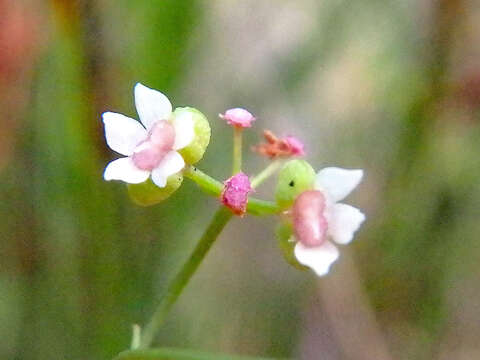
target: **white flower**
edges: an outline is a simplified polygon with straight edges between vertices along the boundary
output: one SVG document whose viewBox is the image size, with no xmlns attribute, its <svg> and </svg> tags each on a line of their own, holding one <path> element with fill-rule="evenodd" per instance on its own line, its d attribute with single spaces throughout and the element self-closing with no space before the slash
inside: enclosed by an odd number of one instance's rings
<svg viewBox="0 0 480 360">
<path fill-rule="evenodd" d="M 185 113 L 181 116 L 172 117 L 172 105 L 166 96 L 160 92 L 149 88 L 137 82 L 134 89 L 135 104 L 141 123 L 133 119 L 117 113 L 105 112 L 102 116 L 104 122 L 106 142 L 111 149 L 126 156 L 109 163 L 105 169 L 104 174 L 104 180 L 119 180 L 133 184 L 142 183 L 152 176 L 152 180 L 158 187 L 165 187 L 168 177 L 182 170 L 186 164 L 178 151 L 190 144 L 194 137 L 194 126 L 191 114 Z"/>
<path fill-rule="evenodd" d="M 298 196 L 292 208 L 294 231 L 294 240 L 297 241 L 294 251 L 295 256 L 300 263 L 313 269 L 319 277 L 327 274 L 333 262 L 337 260 L 339 252 L 334 243 L 341 244 L 347 244 L 352 240 L 355 233 L 365 219 L 365 215 L 357 208 L 338 202 L 345 198 L 361 181 L 363 174 L 363 170 L 351 170 L 329 167 L 318 172 L 315 179 L 314 190 L 304 192 Z"/>
</svg>

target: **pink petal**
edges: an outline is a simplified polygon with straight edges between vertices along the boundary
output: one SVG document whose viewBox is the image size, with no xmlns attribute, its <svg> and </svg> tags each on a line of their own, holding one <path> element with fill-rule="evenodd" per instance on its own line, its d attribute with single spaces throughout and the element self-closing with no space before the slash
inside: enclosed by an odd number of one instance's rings
<svg viewBox="0 0 480 360">
<path fill-rule="evenodd" d="M 161 187 L 165 187 L 168 177 L 180 171 L 185 167 L 185 163 L 182 157 L 178 152 L 174 151 L 170 151 L 162 160 L 158 166 L 152 172 L 152 180 L 157 186 Z"/>
<path fill-rule="evenodd" d="M 119 113 L 105 112 L 102 115 L 104 125 L 106 142 L 111 149 L 125 156 L 130 156 L 137 145 L 147 137 L 147 132 L 143 126 L 137 121 Z"/>
<path fill-rule="evenodd" d="M 313 269 L 318 276 L 322 276 L 326 275 L 329 271 L 332 264 L 338 259 L 339 255 L 338 249 L 330 241 L 325 241 L 323 244 L 317 247 L 305 247 L 302 243 L 298 242 L 295 247 L 294 252 L 295 256 L 300 263 Z"/>
<path fill-rule="evenodd" d="M 287 136 L 285 139 L 286 143 L 288 144 L 290 149 L 291 155 L 296 156 L 304 156 L 305 154 L 304 148 L 304 144 L 297 138 L 293 136 Z"/>
<path fill-rule="evenodd" d="M 329 226 L 329 234 L 336 243 L 341 244 L 347 244 L 352 241 L 354 234 L 359 228 L 365 219 L 365 215 L 358 209 L 352 206 L 340 203 L 336 203 L 333 208 L 332 215 Z"/>
<path fill-rule="evenodd" d="M 135 86 L 134 91 L 135 103 L 137 111 L 141 121 L 148 130 L 152 127 L 154 123 L 160 120 L 167 120 L 172 111 L 172 105 L 166 96 L 157 90 L 151 89 L 138 82 Z"/>
<path fill-rule="evenodd" d="M 315 189 L 325 191 L 330 196 L 331 200 L 335 202 L 340 201 L 350 194 L 357 186 L 360 182 L 363 176 L 363 170 L 358 169 L 354 170 L 332 167 L 328 167 L 319 171 L 315 180 Z"/>
<path fill-rule="evenodd" d="M 130 157 L 125 157 L 113 161 L 109 163 L 105 169 L 104 174 L 104 179 L 108 181 L 113 180 L 120 180 L 129 183 L 134 184 L 141 183 L 147 180 L 150 174 L 149 171 L 142 170 L 137 168 Z"/>
</svg>

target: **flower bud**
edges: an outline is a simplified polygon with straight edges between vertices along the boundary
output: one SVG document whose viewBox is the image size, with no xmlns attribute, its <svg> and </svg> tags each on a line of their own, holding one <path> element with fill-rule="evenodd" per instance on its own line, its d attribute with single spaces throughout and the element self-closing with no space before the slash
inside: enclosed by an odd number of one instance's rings
<svg viewBox="0 0 480 360">
<path fill-rule="evenodd" d="M 292 156 L 296 156 L 300 157 L 305 155 L 304 145 L 297 137 L 291 136 L 287 136 L 284 140 L 288 145 L 290 149 Z"/>
<path fill-rule="evenodd" d="M 287 136 L 282 138 L 275 135 L 272 131 L 268 130 L 264 130 L 263 135 L 266 142 L 265 143 L 261 143 L 253 147 L 252 150 L 263 156 L 269 157 L 270 159 L 279 158 L 300 157 L 305 155 L 304 144 L 297 138 L 293 136 Z"/>
<path fill-rule="evenodd" d="M 138 184 L 127 184 L 128 193 L 132 201 L 138 205 L 143 206 L 151 206 L 161 202 L 169 197 L 179 188 L 183 181 L 183 177 L 181 173 L 177 173 L 168 177 L 166 186 L 161 188 L 154 184 L 150 178 L 146 181 L 142 183 Z"/>
<path fill-rule="evenodd" d="M 226 120 L 228 124 L 238 128 L 242 128 L 251 127 L 253 122 L 257 119 L 253 116 L 250 112 L 245 109 L 241 108 L 234 108 L 228 110 L 223 114 L 218 115 L 223 119 Z"/>
<path fill-rule="evenodd" d="M 198 110 L 194 108 L 188 107 L 183 107 L 181 108 L 176 108 L 174 112 L 173 111 L 173 116 L 177 116 L 185 112 L 190 113 L 193 119 L 195 136 L 191 143 L 187 146 L 179 151 L 182 156 L 184 160 L 187 164 L 194 164 L 202 158 L 210 140 L 211 131 L 209 123 L 206 117 Z"/>
<path fill-rule="evenodd" d="M 229 178 L 229 179 L 224 182 L 224 188 L 221 195 L 221 202 L 227 207 L 235 214 L 241 216 L 245 215 L 248 199 L 248 194 L 252 191 L 251 184 L 249 180 L 248 176 L 241 172 Z"/>
<path fill-rule="evenodd" d="M 304 191 L 312 189 L 315 177 L 315 171 L 307 161 L 297 159 L 288 161 L 282 168 L 279 173 L 278 180 L 275 192 L 275 197 L 278 204 L 283 208 L 287 208 L 292 205 L 296 197 Z"/>
</svg>

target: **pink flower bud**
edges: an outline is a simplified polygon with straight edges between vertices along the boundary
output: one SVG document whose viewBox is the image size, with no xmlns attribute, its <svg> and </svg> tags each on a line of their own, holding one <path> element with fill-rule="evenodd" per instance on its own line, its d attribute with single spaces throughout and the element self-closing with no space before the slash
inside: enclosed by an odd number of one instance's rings
<svg viewBox="0 0 480 360">
<path fill-rule="evenodd" d="M 242 108 L 234 108 L 226 111 L 225 114 L 221 114 L 219 115 L 222 119 L 226 120 L 228 124 L 233 126 L 242 128 L 251 127 L 253 122 L 257 119 L 248 111 Z"/>
<path fill-rule="evenodd" d="M 221 195 L 221 202 L 227 207 L 231 209 L 234 214 L 242 216 L 246 212 L 246 208 L 248 199 L 248 195 L 252 190 L 250 182 L 248 176 L 241 172 L 229 178 L 229 179 L 224 182 L 224 188 Z"/>
<path fill-rule="evenodd" d="M 304 144 L 297 138 L 293 136 L 288 136 L 283 140 L 289 145 L 290 151 L 292 156 L 304 156 L 305 154 L 304 148 Z"/>
<path fill-rule="evenodd" d="M 297 138 L 293 136 L 288 136 L 281 138 L 277 137 L 272 131 L 268 130 L 264 130 L 263 135 L 267 143 L 261 143 L 251 149 L 261 155 L 266 156 L 272 159 L 277 158 L 300 157 L 305 155 L 304 144 Z"/>
</svg>

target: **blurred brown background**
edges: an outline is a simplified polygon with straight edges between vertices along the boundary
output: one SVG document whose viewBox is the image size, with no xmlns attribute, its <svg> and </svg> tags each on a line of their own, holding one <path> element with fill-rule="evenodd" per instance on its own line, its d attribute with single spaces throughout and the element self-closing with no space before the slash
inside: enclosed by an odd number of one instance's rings
<svg viewBox="0 0 480 360">
<path fill-rule="evenodd" d="M 214 135 L 200 168 L 219 178 L 227 178 L 231 151 L 230 131 L 216 115 L 233 106 L 247 107 L 259 118 L 254 129 L 247 133 L 246 146 L 256 143 L 263 128 L 300 137 L 307 145 L 308 159 L 316 169 L 329 165 L 366 169 L 366 179 L 348 201 L 365 210 L 368 218 L 352 245 L 344 248 L 329 277 L 319 279 L 290 267 L 282 258 L 273 232 L 277 219 L 247 218 L 231 222 L 172 311 L 156 344 L 238 354 L 306 359 L 449 359 L 468 360 L 480 358 L 480 218 L 480 2 L 476 0 L 295 0 L 130 1 L 124 0 L 0 0 L 0 359 L 109 359 L 129 346 L 132 323 L 146 323 L 164 287 L 188 255 L 217 204 L 187 181 L 169 201 L 151 208 L 138 208 L 127 199 L 124 183 L 105 183 L 101 177 L 106 162 L 115 157 L 104 142 L 100 113 L 109 109 L 135 117 L 132 89 L 137 81 L 167 93 L 175 106 L 191 105 L 208 115 Z M 250 155 L 245 168 L 251 175 L 266 165 L 266 161 Z M 262 187 L 258 195 L 272 197 L 273 181 Z"/>
</svg>

